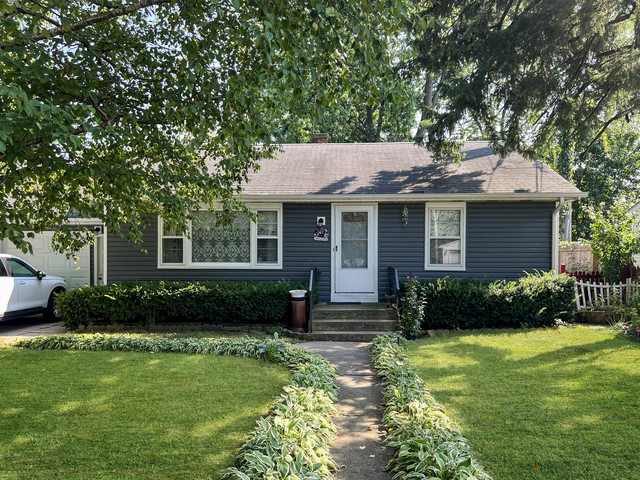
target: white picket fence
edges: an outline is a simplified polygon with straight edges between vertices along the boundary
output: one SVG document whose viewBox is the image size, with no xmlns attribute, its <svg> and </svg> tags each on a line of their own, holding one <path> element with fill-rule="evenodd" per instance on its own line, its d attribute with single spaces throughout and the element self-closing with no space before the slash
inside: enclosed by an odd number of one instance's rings
<svg viewBox="0 0 640 480">
<path fill-rule="evenodd" d="M 632 282 L 631 279 L 627 279 L 625 283 L 612 284 L 602 283 L 596 283 L 577 281 L 575 282 L 576 310 L 583 310 L 594 307 L 606 307 L 619 302 L 625 303 L 628 299 L 637 294 L 640 294 L 640 284 Z"/>
</svg>

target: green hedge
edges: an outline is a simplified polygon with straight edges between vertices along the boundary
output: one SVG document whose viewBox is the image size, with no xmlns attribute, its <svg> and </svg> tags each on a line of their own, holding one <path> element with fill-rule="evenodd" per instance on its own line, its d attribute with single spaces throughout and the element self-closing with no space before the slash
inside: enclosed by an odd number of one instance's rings
<svg viewBox="0 0 640 480">
<path fill-rule="evenodd" d="M 290 303 L 289 290 L 308 288 L 305 282 L 290 282 L 284 280 L 276 283 L 244 282 L 125 282 L 102 286 L 82 288 L 68 291 L 56 297 L 58 314 L 68 328 L 74 329 L 81 325 L 88 325 L 96 322 L 154 324 L 166 322 L 243 323 L 281 323 L 286 317 Z"/>
<path fill-rule="evenodd" d="M 538 272 L 523 277 L 516 281 L 480 281 L 448 278 L 431 281 L 419 281 L 417 288 L 411 289 L 417 291 L 417 300 L 422 302 L 421 316 L 420 320 L 422 328 L 429 329 L 512 328 L 550 326 L 555 325 L 557 319 L 566 322 L 572 321 L 575 301 L 574 279 L 566 275 L 559 275 L 551 272 L 543 273 Z M 407 311 L 413 311 L 410 295 L 405 288 L 401 297 L 401 308 L 407 307 Z"/>
</svg>

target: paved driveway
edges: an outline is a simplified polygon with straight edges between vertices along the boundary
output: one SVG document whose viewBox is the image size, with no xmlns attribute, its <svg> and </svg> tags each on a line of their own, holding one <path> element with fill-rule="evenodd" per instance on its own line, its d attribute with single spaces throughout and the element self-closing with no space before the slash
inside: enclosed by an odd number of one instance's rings
<svg viewBox="0 0 640 480">
<path fill-rule="evenodd" d="M 67 332 L 67 329 L 63 326 L 62 322 L 51 322 L 47 321 L 41 316 L 33 316 L 17 319 L 0 321 L 0 344 L 8 343 L 19 337 L 34 337 L 44 335 L 48 335 Z"/>
</svg>

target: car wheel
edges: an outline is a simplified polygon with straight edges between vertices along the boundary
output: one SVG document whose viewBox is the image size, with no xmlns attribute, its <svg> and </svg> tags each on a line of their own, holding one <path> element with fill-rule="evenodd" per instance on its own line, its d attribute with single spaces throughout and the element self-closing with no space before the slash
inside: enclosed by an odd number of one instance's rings
<svg viewBox="0 0 640 480">
<path fill-rule="evenodd" d="M 50 295 L 48 300 L 47 307 L 44 313 L 45 318 L 49 320 L 58 320 L 59 318 L 57 309 L 56 304 L 55 297 L 58 293 L 66 291 L 64 289 L 58 288 L 53 291 Z"/>
</svg>

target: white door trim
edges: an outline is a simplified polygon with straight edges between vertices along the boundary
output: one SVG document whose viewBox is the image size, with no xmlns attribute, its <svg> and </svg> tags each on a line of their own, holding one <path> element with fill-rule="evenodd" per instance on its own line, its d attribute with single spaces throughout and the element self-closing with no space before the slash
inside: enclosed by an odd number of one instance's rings
<svg viewBox="0 0 640 480">
<path fill-rule="evenodd" d="M 379 301 L 378 292 L 378 207 L 377 203 L 332 203 L 331 226 L 331 302 L 352 302 L 375 303 Z M 371 207 L 373 212 L 372 218 L 370 220 L 372 226 L 370 239 L 372 271 L 374 286 L 374 292 L 352 293 L 336 293 L 336 282 L 337 270 L 339 255 L 338 257 L 337 247 L 340 240 L 338 233 L 338 222 L 337 207 Z"/>
</svg>

